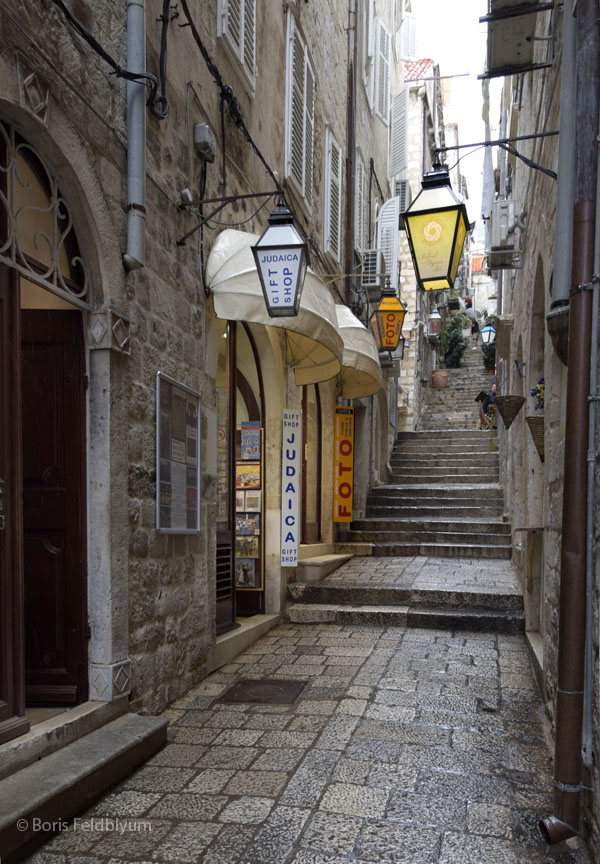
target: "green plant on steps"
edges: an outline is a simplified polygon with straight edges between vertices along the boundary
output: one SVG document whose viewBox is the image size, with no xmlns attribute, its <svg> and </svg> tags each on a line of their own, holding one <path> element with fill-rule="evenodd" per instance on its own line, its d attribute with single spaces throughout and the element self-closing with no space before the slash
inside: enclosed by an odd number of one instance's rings
<svg viewBox="0 0 600 864">
<path fill-rule="evenodd" d="M 446 333 L 445 358 L 445 364 L 447 368 L 458 368 L 465 351 L 469 344 L 469 340 L 462 333 L 463 329 L 469 326 L 469 321 L 468 317 L 461 313 L 454 313 L 450 317 L 447 323 Z"/>
<path fill-rule="evenodd" d="M 487 344 L 482 344 L 482 348 L 484 367 L 486 371 L 491 372 L 495 371 L 496 351 L 495 341 Z"/>
</svg>

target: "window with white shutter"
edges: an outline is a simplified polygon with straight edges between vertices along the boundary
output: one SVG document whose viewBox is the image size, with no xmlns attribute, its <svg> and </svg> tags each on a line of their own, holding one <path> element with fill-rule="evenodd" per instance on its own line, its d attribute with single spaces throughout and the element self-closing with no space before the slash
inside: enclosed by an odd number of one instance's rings
<svg viewBox="0 0 600 864">
<path fill-rule="evenodd" d="M 298 28 L 290 8 L 288 14 L 287 58 L 286 69 L 286 121 L 285 144 L 285 174 L 309 209 L 312 205 L 313 191 L 314 104 L 315 100 L 315 79 L 307 47 Z"/>
<path fill-rule="evenodd" d="M 362 63 L 363 81 L 365 88 L 369 106 L 372 111 L 374 98 L 375 62 L 374 64 L 375 50 L 375 0 L 363 0 L 362 31 L 363 35 L 362 46 Z"/>
<path fill-rule="evenodd" d="M 400 37 L 400 57 L 402 60 L 413 61 L 417 59 L 416 42 L 416 16 L 408 13 L 404 13 L 401 26 Z"/>
<path fill-rule="evenodd" d="M 326 137 L 325 203 L 324 212 L 324 250 L 332 255 L 336 261 L 341 261 L 341 244 L 342 226 L 341 222 L 342 210 L 342 151 L 330 129 L 328 127 Z"/>
<path fill-rule="evenodd" d="M 360 154 L 356 154 L 355 204 L 355 248 L 362 250 L 367 249 L 369 240 L 367 236 L 368 232 L 367 189 L 367 179 L 364 162 Z"/>
<path fill-rule="evenodd" d="M 375 110 L 387 126 L 389 122 L 390 90 L 390 63 L 391 41 L 390 33 L 381 20 L 377 19 L 376 26 L 377 40 L 375 60 L 376 64 L 375 73 Z"/>
<path fill-rule="evenodd" d="M 396 291 L 398 287 L 398 281 L 399 269 L 398 264 L 399 242 L 400 200 L 397 196 L 387 200 L 382 206 L 377 219 L 377 248 L 381 250 L 385 261 L 387 275 L 389 276 L 391 287 Z"/>
<path fill-rule="evenodd" d="M 393 98 L 391 120 L 389 165 L 388 176 L 392 177 L 396 175 L 406 176 L 408 169 L 408 119 L 409 97 L 409 86 L 404 86 Z"/>
<path fill-rule="evenodd" d="M 238 65 L 245 81 L 254 93 L 256 77 L 256 0 L 218 0 L 218 8 L 217 35 L 223 39 L 223 43 L 228 53 Z"/>
</svg>

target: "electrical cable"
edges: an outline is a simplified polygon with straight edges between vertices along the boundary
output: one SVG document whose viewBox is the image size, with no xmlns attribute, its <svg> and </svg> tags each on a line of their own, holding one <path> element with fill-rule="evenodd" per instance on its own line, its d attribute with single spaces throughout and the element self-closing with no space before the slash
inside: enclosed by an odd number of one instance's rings
<svg viewBox="0 0 600 864">
<path fill-rule="evenodd" d="M 150 73 L 135 73 L 124 69 L 117 63 L 74 15 L 70 11 L 62 0 L 51 0 L 62 12 L 69 24 L 78 34 L 113 70 L 113 74 L 128 81 L 141 83 L 150 88 L 150 94 L 146 103 L 156 116 L 161 117 L 161 113 L 155 108 L 156 97 L 158 89 L 158 79 Z"/>
<path fill-rule="evenodd" d="M 169 106 L 166 91 L 167 70 L 166 66 L 167 60 L 167 36 L 168 26 L 171 21 L 178 17 L 179 14 L 175 8 L 172 17 L 169 16 L 170 8 L 170 0 L 163 0 L 163 9 L 162 14 L 157 20 L 162 21 L 160 54 L 159 65 L 159 74 L 161 94 L 157 101 L 161 106 L 160 110 L 154 108 L 150 106 L 155 116 L 160 119 L 164 119 L 168 116 Z"/>
<path fill-rule="evenodd" d="M 509 144 L 500 144 L 499 147 L 509 153 L 520 159 L 527 165 L 540 171 L 555 180 L 557 180 L 557 173 L 540 165 L 517 151 L 516 149 Z"/>
</svg>

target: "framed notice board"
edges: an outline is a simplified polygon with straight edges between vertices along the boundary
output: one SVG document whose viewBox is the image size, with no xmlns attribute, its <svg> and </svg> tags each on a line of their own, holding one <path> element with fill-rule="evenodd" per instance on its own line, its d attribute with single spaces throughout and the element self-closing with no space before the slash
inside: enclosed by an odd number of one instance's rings
<svg viewBox="0 0 600 864">
<path fill-rule="evenodd" d="M 200 395 L 158 371 L 157 375 L 156 448 L 156 473 L 157 477 L 156 526 L 160 531 L 172 533 L 192 533 L 200 531 Z"/>
<path fill-rule="evenodd" d="M 235 483 L 236 487 L 235 542 L 235 584 L 237 590 L 260 591 L 263 587 L 263 547 L 264 539 L 263 506 L 264 475 L 263 466 L 263 430 L 257 423 L 249 422 L 241 425 L 236 431 L 236 470 Z"/>
</svg>

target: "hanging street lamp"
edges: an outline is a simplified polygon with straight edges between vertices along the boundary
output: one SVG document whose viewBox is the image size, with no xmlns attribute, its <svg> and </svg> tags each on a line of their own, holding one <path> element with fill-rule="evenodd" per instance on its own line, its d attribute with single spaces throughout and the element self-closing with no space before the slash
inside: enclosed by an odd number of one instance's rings
<svg viewBox="0 0 600 864">
<path fill-rule="evenodd" d="M 488 324 L 483 327 L 480 332 L 481 339 L 483 344 L 490 344 L 494 342 L 496 337 L 496 330 L 492 325 Z"/>
<path fill-rule="evenodd" d="M 429 339 L 437 339 L 439 336 L 441 324 L 442 319 L 440 314 L 436 309 L 428 316 L 428 324 L 427 335 Z"/>
<path fill-rule="evenodd" d="M 451 188 L 448 169 L 436 161 L 431 171 L 423 176 L 422 189 L 411 204 L 407 211 L 402 214 L 418 283 L 424 291 L 441 291 L 453 288 L 469 224 L 467 211 L 464 204 Z"/>
<path fill-rule="evenodd" d="M 402 329 L 407 310 L 407 306 L 398 299 L 392 288 L 388 277 L 378 306 L 371 318 L 371 326 L 379 352 L 395 352 L 399 344 Z"/>
<path fill-rule="evenodd" d="M 293 224 L 293 216 L 281 196 L 276 208 L 268 218 L 269 225 L 252 249 L 269 317 L 298 316 L 301 294 L 308 264 L 308 249 Z"/>
</svg>

